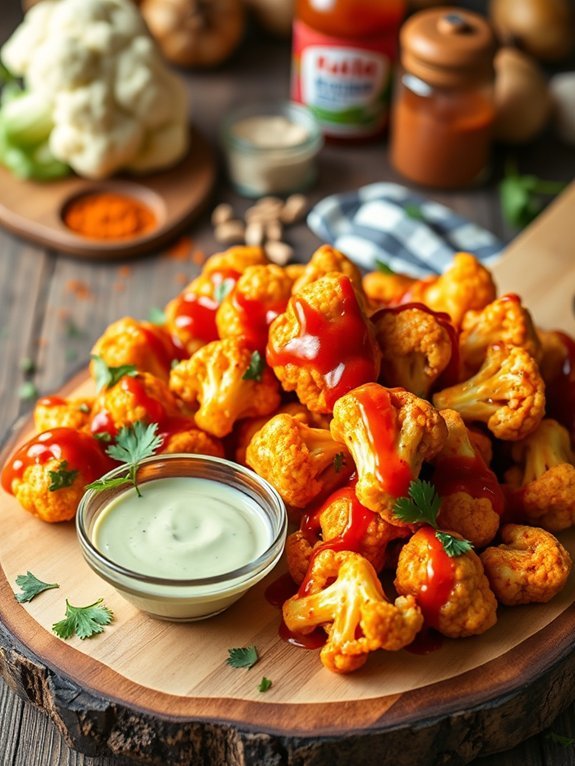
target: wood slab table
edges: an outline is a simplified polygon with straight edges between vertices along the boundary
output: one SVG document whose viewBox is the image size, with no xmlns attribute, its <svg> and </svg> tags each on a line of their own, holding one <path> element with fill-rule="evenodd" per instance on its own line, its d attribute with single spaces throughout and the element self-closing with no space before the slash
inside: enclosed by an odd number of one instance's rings
<svg viewBox="0 0 575 766">
<path fill-rule="evenodd" d="M 162 307 L 196 272 L 200 253 L 209 254 L 217 250 L 207 212 L 176 242 L 143 258 L 108 263 L 76 259 L 29 243 L 0 230 L 0 429 L 5 435 L 17 417 L 26 413 L 32 404 L 19 396 L 23 382 L 33 382 L 41 393 L 55 392 L 84 365 L 92 344 L 108 324 L 123 315 L 146 318 L 152 306 Z M 92 689 L 80 692 L 71 677 L 68 686 L 27 644 L 43 645 L 33 621 L 22 620 L 23 640 L 7 639 L 7 615 L 0 614 L 0 673 L 8 683 L 0 682 L 0 766 L 123 766 L 152 733 L 145 727 L 145 717 L 122 712 L 113 742 L 101 737 L 111 730 L 116 711 L 92 692 L 99 687 L 96 673 Z M 515 691 L 515 715 L 520 711 L 520 719 L 486 715 L 481 728 L 474 726 L 474 703 L 466 698 L 465 678 L 455 682 L 464 702 L 457 727 L 446 722 L 429 726 L 429 752 L 444 753 L 436 763 L 466 764 L 478 754 L 513 746 L 531 733 L 547 730 L 506 752 L 474 761 L 474 766 L 567 766 L 575 763 L 575 750 L 552 735 L 575 736 L 575 710 L 560 711 L 575 694 L 575 661 L 567 650 L 572 607 L 557 614 L 552 638 L 538 643 L 537 632 L 525 643 L 525 654 L 515 667 L 506 666 L 505 654 L 495 659 L 500 680 L 523 672 L 531 679 L 541 651 L 547 656 L 546 665 L 534 674 L 539 680 Z M 568 210 L 568 225 L 553 240 L 537 238 L 546 219 L 520 237 L 502 221 L 495 185 L 504 156 L 498 156 L 491 183 L 477 190 L 448 193 L 427 192 L 429 197 L 452 207 L 511 243 L 508 261 L 495 268 L 503 290 L 512 290 L 517 269 L 532 284 L 538 322 L 553 324 L 567 312 L 563 326 L 573 330 L 572 296 L 575 291 L 570 219 L 575 213 L 575 193 L 571 189 L 548 212 Z M 215 137 L 220 118 L 237 102 L 287 96 L 289 88 L 289 46 L 261 38 L 253 36 L 232 63 L 217 72 L 187 75 L 195 124 L 207 136 Z M 319 184 L 309 193 L 311 204 L 329 194 L 381 180 L 401 181 L 390 168 L 384 143 L 370 146 L 347 148 L 328 147 L 321 155 Z M 247 737 L 239 738 L 204 727 L 189 750 L 189 763 L 209 762 L 192 758 L 192 753 L 212 753 L 211 763 L 288 764 L 288 750 L 278 743 L 271 752 L 257 716 L 251 718 Z M 547 138 L 516 153 L 521 170 L 567 181 L 575 175 L 575 153 Z M 368 736 L 367 750 L 352 738 L 347 745 L 328 748 L 323 756 L 295 749 L 289 763 L 379 763 L 377 736 L 370 756 Z M 290 228 L 286 235 L 301 261 L 306 259 L 319 242 L 303 223 Z M 5 0 L 0 20 L 0 40 L 4 39 L 20 18 L 17 0 Z M 233 195 L 222 174 L 212 202 L 229 201 L 240 215 L 250 203 Z M 353 726 L 356 709 L 353 703 L 342 706 L 336 720 L 321 721 L 322 728 Z M 409 764 L 410 732 L 398 732 L 394 741 L 399 763 Z M 489 707 L 489 678 L 483 678 L 483 694 L 475 699 L 476 706 Z M 177 706 L 165 734 L 178 739 Z M 62 655 L 54 663 L 63 666 L 72 647 L 63 644 Z M 272 703 L 265 724 L 269 732 L 275 727 Z M 384 713 L 380 703 L 374 702 L 373 720 Z M 145 699 L 134 700 L 135 707 L 146 709 Z M 210 737 L 221 743 L 220 759 Z M 438 699 L 435 714 L 440 718 L 444 712 Z M 413 701 L 412 720 L 417 720 L 417 703 Z M 83 753 L 68 748 L 74 743 Z M 228 718 L 238 714 L 230 707 Z"/>
</svg>

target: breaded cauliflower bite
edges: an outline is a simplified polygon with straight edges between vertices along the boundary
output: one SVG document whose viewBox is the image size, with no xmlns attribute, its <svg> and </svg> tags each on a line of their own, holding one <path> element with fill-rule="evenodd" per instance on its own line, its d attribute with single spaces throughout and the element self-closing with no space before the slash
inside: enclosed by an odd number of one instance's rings
<svg viewBox="0 0 575 766">
<path fill-rule="evenodd" d="M 507 471 L 505 478 L 512 493 L 511 500 L 515 511 L 527 521 L 552 531 L 559 531 L 571 527 L 575 522 L 575 460 L 567 429 L 552 419 L 543 419 L 536 430 L 526 438 L 513 444 L 512 457 L 517 465 Z"/>
<path fill-rule="evenodd" d="M 267 343 L 269 326 L 274 319 L 285 311 L 292 290 L 292 281 L 282 267 L 273 264 L 248 267 L 239 278 L 231 292 L 223 299 L 216 313 L 216 325 L 220 338 L 233 337 L 241 338 L 254 348 L 264 351 Z"/>
<path fill-rule="evenodd" d="M 484 364 L 475 375 L 463 382 L 436 393 L 433 397 L 433 403 L 439 409 L 452 409 L 458 411 L 466 422 L 480 421 L 485 423 L 494 436 L 507 442 L 522 439 L 537 428 L 545 412 L 545 387 L 535 360 L 524 348 L 502 345 L 488 347 Z"/>
<path fill-rule="evenodd" d="M 57 396 L 50 396 L 39 399 L 36 403 L 33 414 L 35 428 L 38 433 L 60 427 L 65 427 L 80 430 L 87 428 L 89 424 L 94 400 L 93 397 L 72 398 L 69 399 Z"/>
<path fill-rule="evenodd" d="M 367 274 L 363 277 L 362 282 L 363 289 L 371 306 L 376 309 L 383 306 L 394 306 L 401 302 L 403 297 L 418 280 L 408 275 L 375 271 Z"/>
<path fill-rule="evenodd" d="M 336 400 L 345 393 L 360 384 L 378 379 L 380 355 L 372 326 L 365 316 L 352 283 L 346 275 L 333 273 L 318 279 L 304 288 L 290 299 L 285 313 L 276 318 L 270 328 L 267 350 L 267 360 L 286 391 L 295 391 L 300 401 L 314 412 L 330 413 Z"/>
<path fill-rule="evenodd" d="M 177 418 L 182 415 L 181 407 L 165 382 L 146 372 L 134 376 L 125 375 L 112 387 L 104 388 L 96 397 L 92 412 L 91 429 L 93 433 L 107 432 L 114 437 L 121 427 L 141 421 L 147 423 L 157 423 L 161 429 L 173 418 Z"/>
<path fill-rule="evenodd" d="M 138 371 L 148 373 L 167 382 L 173 360 L 181 358 L 182 350 L 176 347 L 169 333 L 161 327 L 146 321 L 138 321 L 130 317 L 125 317 L 114 322 L 108 326 L 102 336 L 97 340 L 92 349 L 92 355 L 100 357 L 111 367 L 118 367 L 126 365 L 134 365 Z M 94 378 L 94 361 L 90 365 L 91 374 Z"/>
<path fill-rule="evenodd" d="M 395 581 L 397 592 L 403 595 L 414 597 L 424 615 L 426 623 L 447 637 L 456 638 L 482 634 L 496 623 L 497 602 L 486 578 L 481 560 L 473 550 L 455 557 L 449 557 L 431 527 L 422 527 L 409 539 L 400 552 Z"/>
<path fill-rule="evenodd" d="M 445 423 L 435 408 L 426 401 L 402 389 L 388 389 L 375 383 L 368 383 L 351 391 L 336 402 L 330 428 L 333 438 L 345 445 L 351 454 L 357 470 L 358 478 L 356 492 L 361 503 L 371 510 L 381 514 L 390 524 L 400 524 L 393 514 L 393 508 L 397 498 L 407 495 L 410 482 L 418 477 L 424 461 L 431 460 L 441 449 L 448 433 Z"/>
<path fill-rule="evenodd" d="M 236 338 L 226 338 L 208 344 L 195 353 L 190 359 L 182 361 L 171 370 L 170 389 L 185 402 L 192 405 L 199 403 L 199 408 L 195 414 L 196 424 L 208 433 L 220 438 L 230 434 L 236 421 L 243 418 L 264 416 L 276 410 L 281 402 L 279 385 L 272 372 L 243 340 Z M 256 360 L 258 370 L 252 369 Z"/>
<path fill-rule="evenodd" d="M 552 534 L 539 528 L 508 523 L 501 528 L 501 537 L 503 544 L 486 549 L 480 556 L 492 589 L 500 603 L 509 606 L 538 602 L 548 602 L 564 587 L 572 567 L 572 561 L 568 552 Z"/>
<path fill-rule="evenodd" d="M 471 253 L 461 252 L 454 255 L 452 263 L 448 269 L 439 277 L 423 280 L 413 285 L 403 297 L 402 301 L 420 301 L 435 311 L 448 313 L 454 325 L 459 326 L 466 312 L 473 310 L 480 310 L 496 299 L 496 287 L 491 274 Z"/>
<path fill-rule="evenodd" d="M 289 402 L 281 407 L 276 411 L 268 415 L 257 418 L 249 418 L 238 422 L 234 429 L 233 436 L 233 452 L 235 461 L 243 465 L 247 465 L 246 458 L 246 452 L 249 444 L 257 432 L 275 415 L 284 413 L 292 416 L 299 421 L 308 425 L 316 425 L 311 422 L 310 413 L 305 406 L 297 402 Z"/>
<path fill-rule="evenodd" d="M 472 310 L 466 312 L 462 321 L 460 339 L 460 357 L 464 376 L 468 377 L 479 369 L 484 360 L 488 347 L 502 343 L 508 346 L 518 346 L 523 348 L 538 361 L 541 356 L 541 345 L 529 311 L 522 305 L 520 297 L 511 293 L 498 298 L 480 311 Z"/>
<path fill-rule="evenodd" d="M 164 439 L 159 452 L 164 453 L 189 453 L 207 455 L 221 458 L 225 457 L 225 451 L 222 442 L 215 437 L 197 428 L 191 427 L 189 428 L 168 433 Z"/>
<path fill-rule="evenodd" d="M 504 509 L 504 496 L 496 476 L 488 467 L 471 440 L 469 432 L 461 416 L 453 410 L 439 411 L 447 426 L 447 439 L 441 451 L 434 460 L 433 482 L 441 499 L 441 505 L 437 520 L 440 528 L 454 531 L 469 541 L 477 548 L 481 548 L 490 543 L 495 536 L 499 527 L 501 515 Z"/>
<path fill-rule="evenodd" d="M 342 253 L 328 244 L 324 244 L 315 251 L 292 287 L 294 293 L 300 292 L 306 286 L 329 274 L 336 272 L 348 277 L 359 294 L 363 293 L 361 273 L 357 266 Z"/>
<path fill-rule="evenodd" d="M 411 643 L 422 626 L 423 618 L 414 598 L 410 596 L 397 598 L 394 604 L 388 602 L 374 568 L 362 555 L 353 552 L 326 550 L 314 557 L 308 574 L 298 593 L 283 604 L 283 617 L 287 628 L 294 633 L 308 633 L 323 625 L 329 636 L 319 655 L 325 668 L 338 673 L 347 673 L 356 670 L 366 662 L 369 653 L 380 649 L 396 651 Z"/>
<path fill-rule="evenodd" d="M 14 495 L 23 508 L 44 521 L 51 522 L 61 522 L 73 519 L 86 485 L 94 481 L 113 468 L 115 464 L 104 452 L 99 442 L 89 434 L 72 428 L 56 428 L 37 435 L 20 447 L 6 464 L 2 472 L 2 487 Z"/>
<path fill-rule="evenodd" d="M 448 316 L 434 312 L 419 304 L 407 304 L 396 308 L 381 310 L 372 315 L 371 320 L 375 328 L 377 341 L 382 355 L 380 382 L 389 387 L 397 386 L 405 388 L 420 397 L 427 398 L 431 388 L 448 366 L 457 350 L 455 329 L 450 325 Z M 455 382 L 456 378 L 449 382 Z"/>
<path fill-rule="evenodd" d="M 325 495 L 346 481 L 353 470 L 353 463 L 346 447 L 333 440 L 328 430 L 311 428 L 296 417 L 284 413 L 271 418 L 251 439 L 246 452 L 246 461 L 249 466 L 274 486 L 287 504 L 296 508 L 303 508 L 321 494 Z"/>
<path fill-rule="evenodd" d="M 363 555 L 378 572 L 382 569 L 386 560 L 387 545 L 393 540 L 405 538 L 411 534 L 411 528 L 407 526 L 403 527 L 389 524 L 380 515 L 369 510 L 359 502 L 355 493 L 355 481 L 350 483 L 332 493 L 324 502 L 304 515 L 299 530 L 288 536 L 286 547 L 286 557 L 289 571 L 292 578 L 298 584 L 302 582 L 307 571 L 312 555 L 316 555 L 321 549 L 349 550 Z"/>
</svg>

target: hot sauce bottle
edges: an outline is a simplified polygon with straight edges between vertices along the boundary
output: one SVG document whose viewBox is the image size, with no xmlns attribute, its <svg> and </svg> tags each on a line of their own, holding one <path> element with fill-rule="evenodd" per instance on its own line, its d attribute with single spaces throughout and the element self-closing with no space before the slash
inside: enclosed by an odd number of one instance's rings
<svg viewBox="0 0 575 766">
<path fill-rule="evenodd" d="M 398 29 L 405 12 L 405 0 L 297 0 L 293 33 L 292 99 L 304 104 L 313 111 L 327 137 L 345 140 L 371 138 L 383 132 L 387 123 L 392 64 L 396 58 Z"/>
<path fill-rule="evenodd" d="M 391 119 L 390 158 L 395 169 L 409 180 L 422 185 L 447 189 L 467 186 L 480 181 L 488 169 L 495 108 L 493 95 L 495 38 L 488 22 L 478 14 L 458 9 L 436 8 L 415 13 L 403 26 L 400 34 L 401 70 L 395 93 Z"/>
</svg>

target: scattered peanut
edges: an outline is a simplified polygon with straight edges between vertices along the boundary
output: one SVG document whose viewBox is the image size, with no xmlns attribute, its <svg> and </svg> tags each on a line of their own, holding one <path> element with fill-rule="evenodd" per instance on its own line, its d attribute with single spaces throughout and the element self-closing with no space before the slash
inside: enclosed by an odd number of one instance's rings
<svg viewBox="0 0 575 766">
<path fill-rule="evenodd" d="M 266 255 L 270 261 L 281 266 L 285 265 L 293 256 L 294 251 L 292 247 L 286 243 L 281 241 L 268 241 L 264 247 Z"/>
<path fill-rule="evenodd" d="M 307 208 L 308 203 L 306 197 L 301 194 L 293 194 L 288 197 L 281 212 L 280 220 L 289 225 L 298 221 L 303 216 Z"/>
<path fill-rule="evenodd" d="M 233 210 L 231 205 L 227 203 L 221 203 L 215 207 L 212 213 L 211 220 L 213 226 L 215 227 L 228 221 L 233 218 Z"/>
<path fill-rule="evenodd" d="M 265 238 L 269 241 L 281 241 L 283 234 L 283 227 L 279 221 L 275 220 L 270 222 L 266 224 L 265 229 Z"/>
<path fill-rule="evenodd" d="M 214 233 L 216 241 L 223 244 L 239 244 L 245 242 L 245 224 L 240 220 L 230 219 L 216 226 Z"/>
<path fill-rule="evenodd" d="M 266 231 L 262 222 L 255 220 L 248 223 L 245 230 L 245 244 L 249 246 L 259 246 L 263 245 Z"/>
</svg>

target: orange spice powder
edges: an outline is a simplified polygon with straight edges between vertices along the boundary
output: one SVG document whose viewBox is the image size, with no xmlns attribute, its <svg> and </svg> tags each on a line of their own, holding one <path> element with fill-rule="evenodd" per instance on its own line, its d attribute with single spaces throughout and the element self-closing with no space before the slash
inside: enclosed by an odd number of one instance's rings
<svg viewBox="0 0 575 766">
<path fill-rule="evenodd" d="M 79 196 L 71 201 L 66 207 L 63 214 L 63 220 L 67 227 L 80 235 L 94 239 L 108 240 L 127 239 L 138 237 L 156 227 L 156 217 L 147 205 L 129 196 L 108 192 L 96 192 Z"/>
</svg>

